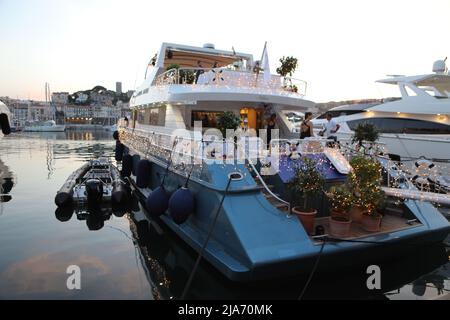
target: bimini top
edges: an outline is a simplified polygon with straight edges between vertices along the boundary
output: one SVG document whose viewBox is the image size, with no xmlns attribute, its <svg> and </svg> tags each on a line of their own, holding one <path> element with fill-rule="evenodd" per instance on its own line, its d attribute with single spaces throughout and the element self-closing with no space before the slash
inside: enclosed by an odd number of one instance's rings
<svg viewBox="0 0 450 320">
<path fill-rule="evenodd" d="M 246 60 L 250 66 L 253 62 L 253 57 L 251 54 L 239 53 L 232 51 L 216 50 L 212 44 L 205 44 L 204 47 L 198 47 L 169 43 L 163 43 L 162 45 L 156 61 L 155 66 L 165 69 L 171 65 L 175 64 L 182 68 L 198 67 L 199 60 L 203 68 L 209 68 L 213 67 L 220 68 L 229 65 L 238 60 Z"/>
<path fill-rule="evenodd" d="M 408 76 L 396 76 L 391 78 L 378 80 L 377 82 L 382 83 L 389 84 L 398 85 L 402 83 L 410 83 L 422 87 L 433 87 L 442 92 L 446 91 L 450 93 L 450 75 L 446 74 L 426 74 L 428 75 Z"/>
</svg>

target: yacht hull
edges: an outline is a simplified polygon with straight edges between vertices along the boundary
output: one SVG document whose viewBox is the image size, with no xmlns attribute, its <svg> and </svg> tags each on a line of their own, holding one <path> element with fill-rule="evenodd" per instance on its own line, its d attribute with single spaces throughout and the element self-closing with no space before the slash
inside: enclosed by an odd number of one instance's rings
<svg viewBox="0 0 450 320">
<path fill-rule="evenodd" d="M 228 193 L 219 212 L 219 217 L 203 257 L 225 276 L 232 281 L 247 282 L 293 277 L 310 272 L 321 250 L 321 242 L 314 242 L 307 234 L 297 218 L 288 216 L 270 204 L 259 189 L 251 186 L 247 188 L 235 189 Z M 366 263 L 370 265 L 381 259 L 385 259 L 414 250 L 421 246 L 425 246 L 443 241 L 450 231 L 450 224 L 431 204 L 409 200 L 405 202 L 409 209 L 421 223 L 413 227 L 387 233 L 370 235 L 360 239 L 369 243 L 331 242 L 324 244 L 319 270 L 333 271 L 339 268 L 348 268 Z M 168 211 L 160 217 L 152 217 L 164 224 L 180 238 L 196 251 L 200 253 L 224 193 L 223 187 L 226 182 L 227 172 L 222 168 L 212 169 L 211 175 L 219 179 L 214 185 L 193 179 L 189 182 L 188 187 L 195 197 L 195 211 L 186 222 L 180 225 L 174 223 Z M 158 187 L 166 169 L 164 164 L 150 156 L 151 161 L 150 188 L 137 188 L 135 176 L 130 177 L 133 187 L 145 200 L 154 188 Z M 170 171 L 164 183 L 166 189 L 171 195 L 187 179 L 180 173 Z M 130 154 L 144 156 L 138 152 L 129 151 Z M 251 178 L 248 174 L 242 183 Z"/>
<path fill-rule="evenodd" d="M 450 160 L 450 137 L 440 136 L 439 137 L 405 134 L 380 134 L 379 142 L 385 145 L 389 153 L 397 154 L 398 155 L 405 159 L 412 159 L 425 158 L 438 161 L 441 160 Z M 353 133 L 339 133 L 337 136 L 342 139 L 352 139 Z"/>
</svg>

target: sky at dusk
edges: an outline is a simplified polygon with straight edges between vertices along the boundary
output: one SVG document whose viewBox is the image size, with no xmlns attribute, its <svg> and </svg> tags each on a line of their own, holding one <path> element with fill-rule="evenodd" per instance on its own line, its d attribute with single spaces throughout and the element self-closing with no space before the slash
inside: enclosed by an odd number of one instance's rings
<svg viewBox="0 0 450 320">
<path fill-rule="evenodd" d="M 450 0 L 381 0 L 373 1 L 333 0 L 295 1 L 282 0 L 272 1 L 208 1 L 70 0 L 0 0 L 0 96 L 29 99 L 44 99 L 44 84 L 49 81 L 52 91 L 76 91 L 102 85 L 114 90 L 116 81 L 122 81 L 124 90 L 134 89 L 143 79 L 146 66 L 163 41 L 198 46 L 213 42 L 217 49 L 230 50 L 233 46 L 237 51 L 251 53 L 259 60 L 266 40 L 272 71 L 278 66 L 278 59 L 284 55 L 294 55 L 299 61 L 299 67 L 294 77 L 308 81 L 307 98 L 316 102 L 365 98 L 377 98 L 396 95 L 396 91 L 374 82 L 388 74 L 423 74 L 431 72 L 432 62 L 450 55 Z"/>
</svg>

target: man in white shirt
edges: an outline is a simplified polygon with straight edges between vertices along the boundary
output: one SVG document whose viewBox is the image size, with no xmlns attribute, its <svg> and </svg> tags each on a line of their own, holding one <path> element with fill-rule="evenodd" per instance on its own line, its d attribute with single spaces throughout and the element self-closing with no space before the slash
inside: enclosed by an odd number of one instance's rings
<svg viewBox="0 0 450 320">
<path fill-rule="evenodd" d="M 336 132 L 339 130 L 340 126 L 340 125 L 335 122 L 332 118 L 332 117 L 331 113 L 327 113 L 326 117 L 327 121 L 326 125 L 325 123 L 325 128 L 322 132 L 323 135 L 329 139 L 333 139 L 334 141 L 338 141 L 337 140 Z"/>
</svg>

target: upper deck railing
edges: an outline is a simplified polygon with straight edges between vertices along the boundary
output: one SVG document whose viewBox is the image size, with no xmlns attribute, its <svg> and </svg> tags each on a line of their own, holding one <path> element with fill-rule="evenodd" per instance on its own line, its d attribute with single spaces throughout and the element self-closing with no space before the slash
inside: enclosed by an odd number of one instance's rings
<svg viewBox="0 0 450 320">
<path fill-rule="evenodd" d="M 306 93 L 307 87 L 307 82 L 297 79 L 289 77 L 284 77 L 277 75 L 270 75 L 270 79 L 265 79 L 263 71 L 258 73 L 254 72 L 238 70 L 234 70 L 223 68 L 181 68 L 177 69 L 171 69 L 166 71 L 157 77 L 155 83 L 157 86 L 168 85 L 177 85 L 175 84 L 187 85 L 231 87 L 256 88 L 268 89 L 276 91 L 296 93 L 303 97 Z"/>
</svg>

